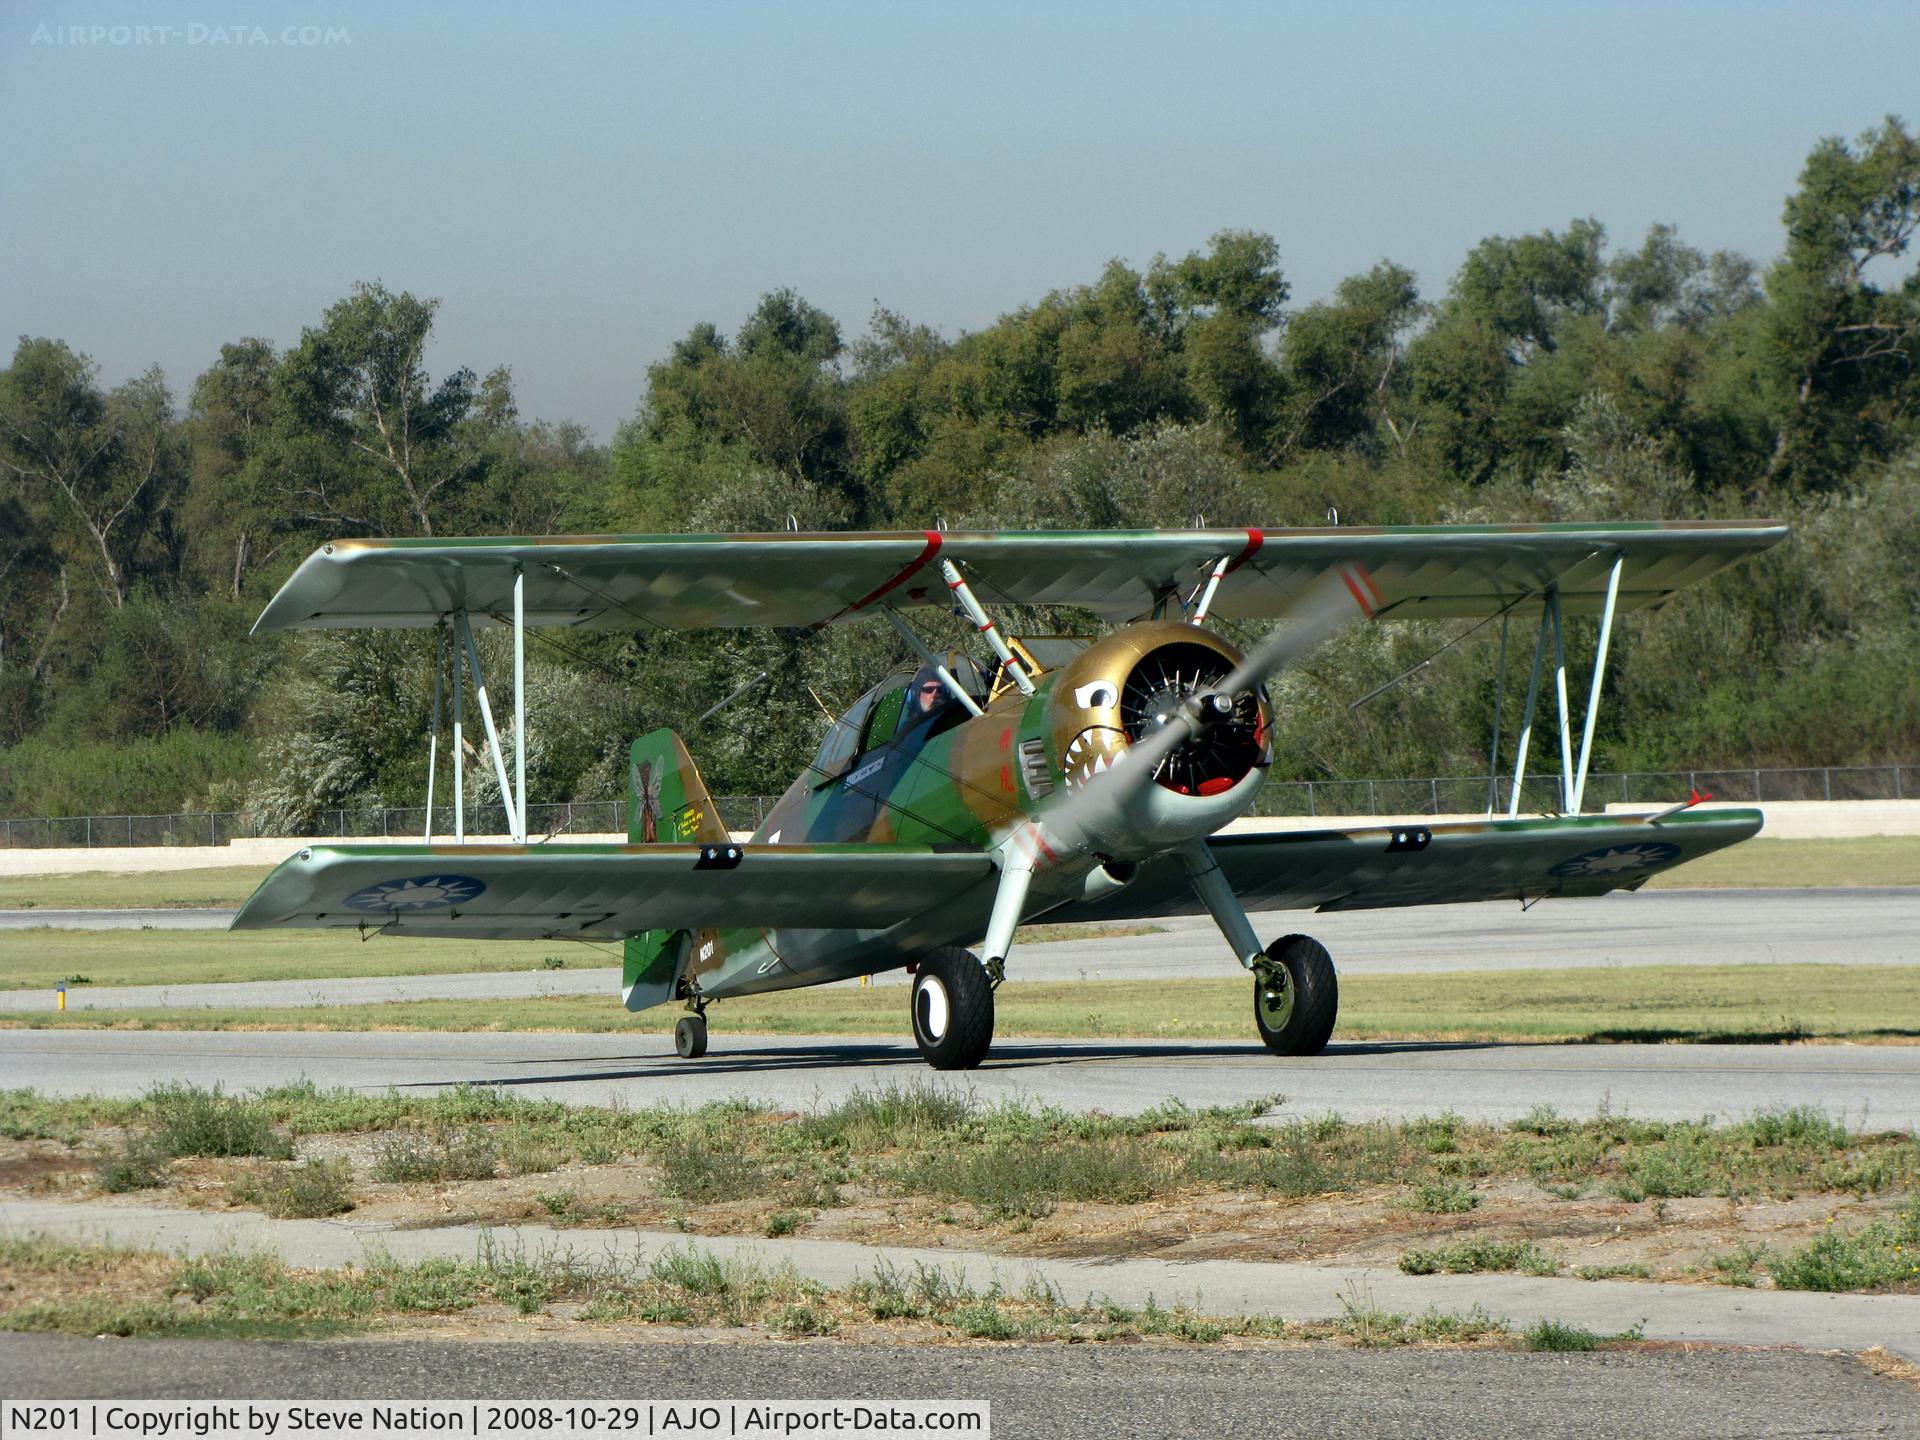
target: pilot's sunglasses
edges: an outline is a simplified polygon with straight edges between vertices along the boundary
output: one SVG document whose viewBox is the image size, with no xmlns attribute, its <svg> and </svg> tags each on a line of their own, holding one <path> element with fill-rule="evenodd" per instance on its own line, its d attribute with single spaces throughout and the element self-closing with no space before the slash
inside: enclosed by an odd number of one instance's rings
<svg viewBox="0 0 1920 1440">
<path fill-rule="evenodd" d="M 924 684 L 919 687 L 921 693 L 928 694 L 938 693 L 943 687 L 939 682 Z"/>
</svg>

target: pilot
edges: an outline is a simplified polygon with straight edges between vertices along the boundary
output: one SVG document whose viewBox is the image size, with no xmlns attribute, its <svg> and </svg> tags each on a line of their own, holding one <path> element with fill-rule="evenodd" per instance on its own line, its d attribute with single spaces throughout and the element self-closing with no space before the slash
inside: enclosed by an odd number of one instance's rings
<svg viewBox="0 0 1920 1440">
<path fill-rule="evenodd" d="M 917 673 L 910 684 L 905 708 L 907 724 L 911 725 L 944 709 L 952 699 L 945 684 L 933 666 L 923 666 Z"/>
</svg>

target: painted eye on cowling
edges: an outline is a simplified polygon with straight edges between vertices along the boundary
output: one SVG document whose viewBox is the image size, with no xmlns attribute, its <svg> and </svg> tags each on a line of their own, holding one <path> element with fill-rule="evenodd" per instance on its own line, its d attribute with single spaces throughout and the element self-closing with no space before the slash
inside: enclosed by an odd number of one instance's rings
<svg viewBox="0 0 1920 1440">
<path fill-rule="evenodd" d="M 1073 699 L 1078 707 L 1086 708 L 1111 707 L 1117 705 L 1119 697 L 1118 687 L 1111 681 L 1098 680 L 1076 688 Z"/>
</svg>

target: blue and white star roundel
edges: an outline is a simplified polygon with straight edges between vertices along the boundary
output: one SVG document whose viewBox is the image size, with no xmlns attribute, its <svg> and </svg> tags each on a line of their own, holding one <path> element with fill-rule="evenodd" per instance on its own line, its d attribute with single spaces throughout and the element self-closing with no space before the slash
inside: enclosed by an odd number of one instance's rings
<svg viewBox="0 0 1920 1440">
<path fill-rule="evenodd" d="M 472 877 L 456 875 L 425 875 L 370 884 L 345 898 L 343 903 L 349 908 L 363 912 L 410 913 L 445 910 L 470 902 L 486 890 L 484 882 Z"/>
<path fill-rule="evenodd" d="M 1643 842 L 1598 849 L 1570 858 L 1551 867 L 1548 873 L 1556 877 L 1567 878 L 1598 876 L 1649 869 L 1671 863 L 1681 853 L 1678 845 L 1662 842 Z"/>
</svg>

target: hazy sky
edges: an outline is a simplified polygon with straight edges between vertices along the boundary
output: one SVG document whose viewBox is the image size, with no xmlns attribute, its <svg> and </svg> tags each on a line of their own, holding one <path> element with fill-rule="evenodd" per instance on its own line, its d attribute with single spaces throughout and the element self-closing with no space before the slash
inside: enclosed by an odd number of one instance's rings
<svg viewBox="0 0 1920 1440">
<path fill-rule="evenodd" d="M 1694 246 L 1777 254 L 1780 205 L 1817 138 L 1856 134 L 1891 111 L 1920 121 L 1920 3 L 1684 3 L 1140 4 L 412 4 L 319 0 L 0 0 L 0 335 L 53 334 L 96 358 L 110 383 L 160 362 L 179 401 L 225 340 L 259 334 L 284 347 L 360 278 L 443 300 L 431 368 L 512 366 L 524 415 L 583 420 L 603 439 L 635 408 L 648 366 L 697 320 L 734 328 L 764 290 L 790 284 L 858 334 L 877 301 L 954 335 L 1060 286 L 1092 280 L 1107 259 L 1186 253 L 1228 226 L 1274 233 L 1298 303 L 1386 256 L 1411 266 L 1437 296 L 1473 242 L 1596 215 L 1622 245 L 1667 220 Z"/>
</svg>

